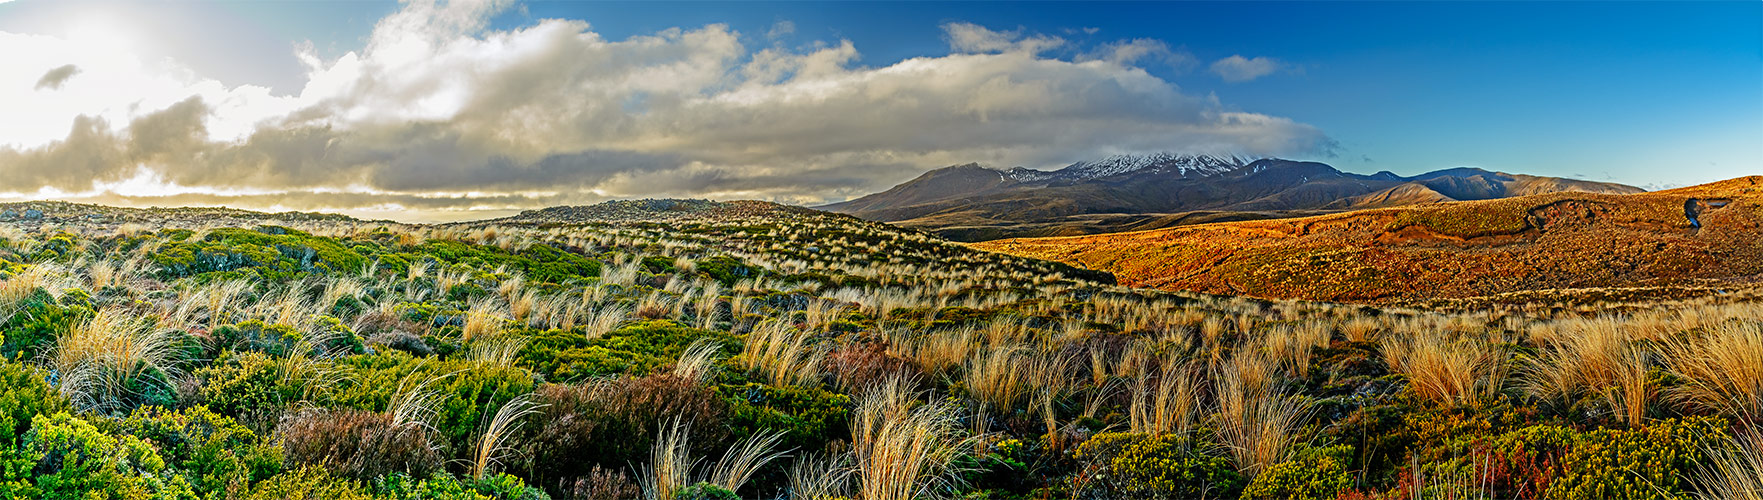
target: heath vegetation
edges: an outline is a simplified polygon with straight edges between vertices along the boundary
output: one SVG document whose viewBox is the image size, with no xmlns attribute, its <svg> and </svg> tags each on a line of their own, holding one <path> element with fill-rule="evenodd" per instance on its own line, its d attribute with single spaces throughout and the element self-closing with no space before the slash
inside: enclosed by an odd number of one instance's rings
<svg viewBox="0 0 1763 500">
<path fill-rule="evenodd" d="M 1109 275 L 1048 261 L 984 252 L 922 233 L 820 212 L 756 202 L 633 201 L 553 209 L 477 223 L 419 226 L 310 215 L 190 210 L 131 210 L 39 203 L 46 217 L 0 229 L 0 495 L 8 498 L 693 499 L 1168 499 L 1757 498 L 1763 414 L 1763 296 L 1739 284 L 1720 293 L 1663 299 L 1560 302 L 1530 298 L 1403 307 L 1229 297 L 1119 287 Z"/>
</svg>

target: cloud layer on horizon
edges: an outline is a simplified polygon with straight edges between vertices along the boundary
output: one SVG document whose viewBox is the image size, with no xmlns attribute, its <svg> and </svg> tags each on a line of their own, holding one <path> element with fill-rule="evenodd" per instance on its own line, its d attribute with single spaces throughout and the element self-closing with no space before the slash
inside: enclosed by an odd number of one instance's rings
<svg viewBox="0 0 1763 500">
<path fill-rule="evenodd" d="M 485 30 L 487 18 L 509 6 L 506 0 L 412 2 L 378 23 L 363 49 L 326 61 L 306 47 L 296 54 L 307 67 L 307 85 L 296 95 L 275 95 L 261 86 L 230 86 L 193 74 L 170 61 L 142 62 L 104 46 L 42 36 L 0 33 L 0 52 L 20 55 L 0 60 L 0 101 L 19 104 L 0 126 L 0 197 L 82 196 L 134 186 L 134 195 L 108 195 L 115 199 L 224 199 L 238 205 L 308 210 L 401 207 L 425 210 L 517 208 L 638 196 L 752 198 L 811 203 L 874 192 L 928 168 L 975 161 L 999 165 L 1049 166 L 1114 153 L 1164 150 L 1277 156 L 1327 152 L 1334 142 L 1314 127 L 1276 116 L 1237 111 L 1209 96 L 1192 95 L 1144 70 L 1141 64 L 1195 65 L 1192 57 L 1155 40 L 1122 40 L 1063 58 L 1045 55 L 1069 44 L 1056 37 L 951 22 L 943 27 L 952 53 L 875 67 L 857 66 L 859 51 L 847 40 L 796 47 L 744 45 L 742 35 L 720 24 L 607 41 L 583 21 L 551 19 L 510 31 Z"/>
</svg>

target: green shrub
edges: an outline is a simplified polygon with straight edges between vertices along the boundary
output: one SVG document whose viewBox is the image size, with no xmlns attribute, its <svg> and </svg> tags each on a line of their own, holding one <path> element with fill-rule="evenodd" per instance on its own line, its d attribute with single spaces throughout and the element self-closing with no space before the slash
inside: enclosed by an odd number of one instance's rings
<svg viewBox="0 0 1763 500">
<path fill-rule="evenodd" d="M 230 353 L 225 353 L 214 363 L 197 370 L 194 376 L 203 382 L 199 394 L 209 410 L 236 419 L 260 417 L 263 412 L 278 413 L 290 404 L 304 399 L 305 388 L 283 371 L 283 366 L 261 352 Z"/>
<path fill-rule="evenodd" d="M 330 476 L 324 469 L 316 467 L 303 467 L 287 471 L 255 484 L 238 500 L 376 500 L 354 482 Z"/>
<path fill-rule="evenodd" d="M 0 478 L 0 497 L 57 499 L 76 498 L 91 500 L 114 499 L 187 499 L 196 497 L 186 478 L 170 468 L 149 442 L 133 436 L 113 436 L 102 433 L 89 422 L 66 413 L 34 416 L 30 430 L 17 453 L 8 453 L 4 465 L 4 478 Z"/>
<path fill-rule="evenodd" d="M 1599 429 L 1583 431 L 1552 425 L 1532 426 L 1502 435 L 1495 439 L 1491 449 L 1508 460 L 1518 457 L 1521 466 L 1515 471 L 1547 471 L 1542 477 L 1519 478 L 1545 488 L 1543 498 L 1559 500 L 1581 498 L 1624 499 L 1688 499 L 1690 486 L 1687 480 L 1707 458 L 1706 449 L 1726 436 L 1725 421 L 1704 417 L 1652 421 L 1638 429 Z"/>
<path fill-rule="evenodd" d="M 122 432 L 154 444 L 163 458 L 173 467 L 181 471 L 189 478 L 196 493 L 203 498 L 225 498 L 229 491 L 241 491 L 250 484 L 269 478 L 283 470 L 282 449 L 266 443 L 254 433 L 229 418 L 214 413 L 201 406 L 180 411 L 171 411 L 158 408 L 140 408 L 119 424 Z"/>
<path fill-rule="evenodd" d="M 717 387 L 717 392 L 730 401 L 729 425 L 737 437 L 744 437 L 766 430 L 786 432 L 778 444 L 779 449 L 819 450 L 832 440 L 846 439 L 850 436 L 849 419 L 853 403 L 851 397 L 817 388 L 779 387 L 755 383 L 742 385 L 725 385 Z"/>
<path fill-rule="evenodd" d="M 528 487 L 520 478 L 506 474 L 498 474 L 481 479 L 468 478 L 462 479 L 443 473 L 437 473 L 419 481 L 406 474 L 394 474 L 375 481 L 377 492 L 391 500 L 549 500 L 549 496 L 540 490 Z"/>
<path fill-rule="evenodd" d="M 275 357 L 285 357 L 294 351 L 303 336 L 298 330 L 291 326 L 279 324 L 267 324 L 260 320 L 253 319 L 233 325 L 227 325 L 216 328 L 211 334 L 212 339 L 211 348 L 216 352 L 227 350 L 260 352 Z"/>
<path fill-rule="evenodd" d="M 0 449 L 9 449 L 18 445 L 20 438 L 27 434 L 31 427 L 34 417 L 70 411 L 69 401 L 45 381 L 45 374 L 37 369 L 11 362 L 0 361 Z"/>
<path fill-rule="evenodd" d="M 432 423 L 450 458 L 466 458 L 473 448 L 473 442 L 485 418 L 513 398 L 532 392 L 537 383 L 532 373 L 517 367 L 483 364 L 465 360 L 436 360 L 414 357 L 402 351 L 344 358 L 337 366 L 347 372 L 332 394 L 337 406 L 380 412 L 385 411 L 399 387 L 411 388 L 426 381 L 425 390 L 434 391 L 439 397 Z"/>
<path fill-rule="evenodd" d="M 673 363 L 688 346 L 701 339 L 712 339 L 722 342 L 725 347 L 724 356 L 732 356 L 737 342 L 729 333 L 690 328 L 669 320 L 651 320 L 634 323 L 608 333 L 601 338 L 589 340 L 577 331 L 555 329 L 537 334 L 521 353 L 521 363 L 552 382 L 576 382 L 602 376 L 623 374 L 642 375 Z"/>
<path fill-rule="evenodd" d="M 1242 491 L 1245 481 L 1226 458 L 1205 454 L 1205 450 L 1215 448 L 1214 444 L 1173 435 L 1156 435 L 1121 433 L 1102 433 L 1094 436 L 1078 447 L 1073 456 L 1084 468 L 1080 483 L 1072 486 L 1085 497 L 1181 499 L 1234 497 Z"/>
<path fill-rule="evenodd" d="M 735 493 L 718 485 L 702 482 L 684 488 L 677 493 L 676 500 L 742 500 Z"/>
<path fill-rule="evenodd" d="M 67 331 L 73 325 L 92 317 L 94 310 L 88 306 L 60 304 L 45 291 L 38 289 L 18 304 L 18 310 L 0 326 L 0 332 L 4 332 L 0 346 L 0 354 L 11 359 L 26 361 L 32 360 L 51 346 L 56 338 Z"/>
<path fill-rule="evenodd" d="M 1341 445 L 1326 448 L 1300 447 L 1294 451 L 1294 457 L 1271 467 L 1255 476 L 1243 492 L 1242 498 L 1258 500 L 1287 499 L 1294 500 L 1331 500 L 1353 486 L 1353 476 L 1347 468 L 1354 450 L 1351 446 Z"/>
</svg>

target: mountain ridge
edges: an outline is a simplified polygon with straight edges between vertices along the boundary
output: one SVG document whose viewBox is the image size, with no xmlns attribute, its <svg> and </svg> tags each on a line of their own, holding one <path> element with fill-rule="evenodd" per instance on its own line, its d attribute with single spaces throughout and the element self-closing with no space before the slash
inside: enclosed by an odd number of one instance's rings
<svg viewBox="0 0 1763 500">
<path fill-rule="evenodd" d="M 1183 221 L 1181 214 L 1192 212 L 1226 212 L 1244 219 L 1284 218 L 1322 210 L 1328 212 L 1410 204 L 1491 199 L 1563 191 L 1633 194 L 1645 190 L 1620 184 L 1490 171 L 1464 166 L 1405 177 L 1386 171 L 1368 175 L 1342 171 L 1324 163 L 1267 158 L 1251 160 L 1235 156 L 1161 154 L 1133 156 L 1118 155 L 1047 171 L 1019 167 L 1001 170 L 970 163 L 935 169 L 879 193 L 815 208 L 915 228 L 956 240 L 976 241 L 1006 237 L 1105 233 L 1138 228 L 1148 220 Z M 1132 224 L 1097 222 L 1110 216 L 1131 216 Z"/>
</svg>

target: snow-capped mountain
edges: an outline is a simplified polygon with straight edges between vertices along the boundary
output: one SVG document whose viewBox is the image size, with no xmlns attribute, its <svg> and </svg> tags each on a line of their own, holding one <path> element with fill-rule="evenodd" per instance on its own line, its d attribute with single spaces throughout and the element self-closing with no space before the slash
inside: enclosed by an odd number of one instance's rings
<svg viewBox="0 0 1763 500">
<path fill-rule="evenodd" d="M 1053 172 L 1044 172 L 1050 178 L 1058 178 L 1064 180 L 1090 180 L 1129 174 L 1154 173 L 1169 173 L 1182 178 L 1210 176 L 1237 170 L 1249 164 L 1252 160 L 1231 156 L 1196 155 L 1168 153 L 1154 153 L 1141 155 L 1114 155 L 1099 160 L 1078 162 Z M 1027 170 L 1018 168 L 1012 172 Z"/>
<path fill-rule="evenodd" d="M 1113 156 L 1049 171 L 1021 168 L 1002 170 L 967 164 L 937 169 L 882 192 L 819 208 L 866 218 L 924 228 L 953 239 L 978 240 L 1017 235 L 1071 235 L 1116 230 L 1133 230 L 1214 220 L 1292 216 L 1326 211 L 1457 200 L 1478 200 L 1566 190 L 1618 193 L 1640 191 L 1630 186 L 1462 169 L 1453 169 L 1406 177 L 1387 172 L 1365 175 L 1344 172 L 1322 163 L 1267 158 L 1252 161 L 1232 156 L 1163 154 Z"/>
</svg>

